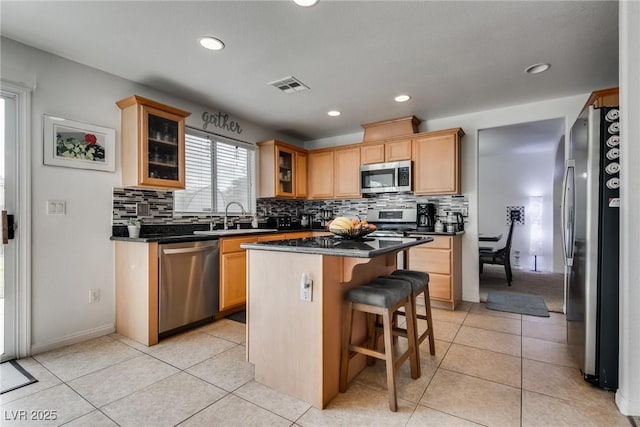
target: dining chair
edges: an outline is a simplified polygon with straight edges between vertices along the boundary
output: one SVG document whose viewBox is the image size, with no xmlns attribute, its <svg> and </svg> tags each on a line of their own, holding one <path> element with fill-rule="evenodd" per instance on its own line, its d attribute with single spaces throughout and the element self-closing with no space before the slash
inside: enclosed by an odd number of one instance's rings
<svg viewBox="0 0 640 427">
<path fill-rule="evenodd" d="M 485 248 L 483 247 L 479 248 L 479 270 L 481 274 L 483 271 L 483 265 L 485 264 L 504 265 L 508 286 L 511 286 L 512 278 L 512 274 L 510 262 L 510 254 L 512 237 L 515 221 L 512 219 L 509 229 L 506 242 L 504 247 L 499 249 Z"/>
</svg>

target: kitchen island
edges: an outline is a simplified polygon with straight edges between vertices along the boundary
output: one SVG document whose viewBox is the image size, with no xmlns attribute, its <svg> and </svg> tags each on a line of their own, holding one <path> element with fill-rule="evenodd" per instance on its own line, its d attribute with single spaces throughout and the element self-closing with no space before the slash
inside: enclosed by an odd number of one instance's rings
<svg viewBox="0 0 640 427">
<path fill-rule="evenodd" d="M 428 236 L 416 238 L 375 238 L 352 241 L 328 236 L 242 244 L 242 248 L 247 249 L 247 358 L 255 367 L 255 380 L 279 391 L 307 402 L 318 408 L 324 408 L 338 392 L 343 295 L 347 289 L 367 283 L 378 276 L 388 274 L 396 269 L 397 253 L 434 240 Z M 365 367 L 366 361 L 363 356 L 352 359 L 349 370 L 350 380 Z M 364 317 L 356 316 L 354 320 L 354 341 L 363 338 L 365 332 Z M 304 283 L 311 281 L 310 301 L 304 299 Z"/>
</svg>

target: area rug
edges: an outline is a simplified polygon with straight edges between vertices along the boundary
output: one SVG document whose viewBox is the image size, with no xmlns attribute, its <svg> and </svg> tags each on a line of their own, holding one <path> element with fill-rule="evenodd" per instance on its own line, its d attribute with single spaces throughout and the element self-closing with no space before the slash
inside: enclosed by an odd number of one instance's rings
<svg viewBox="0 0 640 427">
<path fill-rule="evenodd" d="M 508 286 L 505 277 L 504 267 L 500 266 L 485 265 L 483 273 L 479 274 L 480 288 L 480 302 L 486 302 L 489 291 L 500 291 L 534 295 L 544 298 L 545 303 L 549 311 L 563 313 L 564 297 L 564 279 L 562 273 L 535 272 L 524 269 L 513 269 L 513 279 L 512 286 Z"/>
<path fill-rule="evenodd" d="M 25 386 L 38 381 L 14 360 L 0 363 L 0 395 L 17 389 L 24 386 Z"/>
<path fill-rule="evenodd" d="M 491 310 L 508 312 L 543 317 L 550 317 L 548 310 L 542 297 L 530 295 L 513 293 L 490 291 L 487 298 L 486 308 Z"/>
<path fill-rule="evenodd" d="M 233 313 L 227 316 L 225 316 L 225 318 L 236 321 L 242 323 L 246 323 L 246 311 L 244 310 L 234 313 Z"/>
</svg>

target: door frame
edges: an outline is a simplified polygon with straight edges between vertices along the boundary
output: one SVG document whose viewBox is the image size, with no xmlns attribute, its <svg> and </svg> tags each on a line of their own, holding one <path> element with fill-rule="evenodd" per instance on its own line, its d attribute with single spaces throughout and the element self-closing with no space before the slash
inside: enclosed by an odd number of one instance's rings
<svg viewBox="0 0 640 427">
<path fill-rule="evenodd" d="M 31 352 L 31 89 L 21 84 L 0 79 L 0 90 L 15 95 L 17 107 L 17 143 L 16 152 L 17 160 L 15 189 L 16 193 L 16 261 L 13 267 L 15 272 L 16 284 L 14 321 L 15 347 L 15 357 L 22 358 L 30 356 Z"/>
</svg>

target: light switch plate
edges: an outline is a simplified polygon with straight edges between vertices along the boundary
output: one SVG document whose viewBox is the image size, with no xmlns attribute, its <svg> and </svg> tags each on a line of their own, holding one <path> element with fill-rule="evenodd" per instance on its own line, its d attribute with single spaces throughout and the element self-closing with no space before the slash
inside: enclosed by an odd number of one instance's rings
<svg viewBox="0 0 640 427">
<path fill-rule="evenodd" d="M 46 211 L 47 215 L 65 215 L 66 213 L 66 202 L 63 200 L 47 200 Z"/>
</svg>

